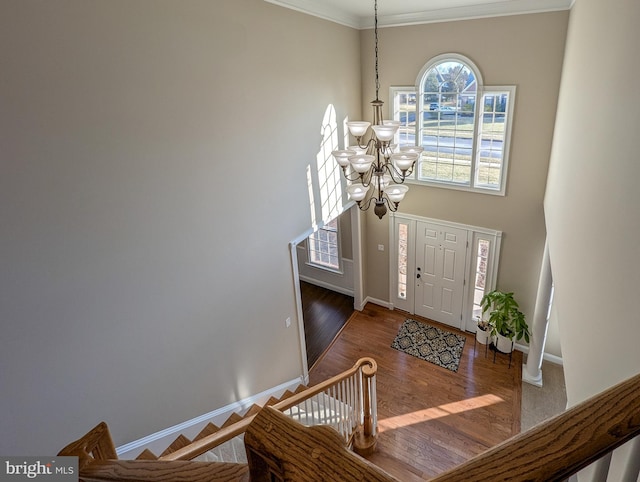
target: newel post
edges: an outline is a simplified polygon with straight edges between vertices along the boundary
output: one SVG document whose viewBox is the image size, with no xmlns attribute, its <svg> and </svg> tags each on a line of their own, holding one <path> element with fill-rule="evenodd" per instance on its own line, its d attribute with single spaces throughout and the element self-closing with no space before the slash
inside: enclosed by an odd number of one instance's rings
<svg viewBox="0 0 640 482">
<path fill-rule="evenodd" d="M 376 390 L 376 381 L 377 363 L 372 359 L 367 359 L 367 363 L 361 367 L 362 381 L 362 391 L 361 395 L 363 418 L 362 427 L 354 434 L 353 448 L 356 453 L 363 456 L 369 455 L 375 451 L 377 440 L 377 413 Z"/>
</svg>

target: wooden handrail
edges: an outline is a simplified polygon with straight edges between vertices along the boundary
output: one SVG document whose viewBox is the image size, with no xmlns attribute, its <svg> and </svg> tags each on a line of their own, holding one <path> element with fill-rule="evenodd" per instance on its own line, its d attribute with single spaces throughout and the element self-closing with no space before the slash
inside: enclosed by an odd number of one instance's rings
<svg viewBox="0 0 640 482">
<path fill-rule="evenodd" d="M 317 426 L 305 427 L 290 419 L 280 412 L 270 407 L 265 407 L 256 416 L 245 434 L 245 439 L 251 482 L 289 481 L 304 482 L 326 481 L 357 482 L 365 481 L 374 482 L 399 482 L 398 480 L 370 462 L 347 449 L 344 441 L 336 431 L 326 426 Z"/>
<path fill-rule="evenodd" d="M 512 480 L 522 480 L 547 482 L 564 480 L 640 434 L 640 374 L 593 397 L 528 431 L 515 436 L 466 462 L 430 480 L 430 482 L 476 482 Z M 252 480 L 294 480 L 304 482 L 318 480 L 318 474 L 324 480 L 378 480 L 388 482 L 397 480 L 375 467 L 358 459 L 328 431 L 323 431 L 326 427 L 300 427 L 276 411 L 262 410 L 244 435 L 249 457 L 249 467 Z"/>
<path fill-rule="evenodd" d="M 171 453 L 161 457 L 157 460 L 171 461 L 169 460 L 190 460 L 244 433 L 255 417 L 254 415 L 222 429 Z M 295 406 L 313 396 L 323 392 L 327 389 L 344 380 L 349 378 L 360 370 L 362 370 L 364 376 L 368 378 L 372 377 L 377 372 L 377 364 L 374 359 L 367 357 L 363 357 L 358 360 L 352 368 L 333 377 L 319 384 L 309 388 L 284 400 L 273 405 L 273 408 L 280 411 L 286 410 Z"/>
<path fill-rule="evenodd" d="M 79 470 L 97 460 L 112 459 L 117 459 L 117 453 L 107 424 L 103 421 L 82 437 L 64 447 L 58 454 L 60 456 L 77 456 L 79 460 Z"/>
<path fill-rule="evenodd" d="M 640 436 L 640 374 L 602 392 L 528 431 L 515 436 L 460 465 L 433 478 L 430 482 L 481 482 L 492 480 L 562 481 L 636 437 Z M 397 482 L 395 478 L 347 449 L 345 442 L 336 431 L 327 426 L 304 427 L 274 408 L 289 408 L 306 399 L 302 393 L 273 407 L 267 407 L 240 425 L 250 425 L 244 435 L 252 481 L 277 480 L 316 481 L 319 477 L 324 480 Z M 245 480 L 247 467 L 240 464 L 182 461 L 168 461 L 166 457 L 157 461 L 125 461 L 100 459 L 116 457 L 106 423 L 101 423 L 81 439 L 68 445 L 58 454 L 80 456 L 80 477 L 86 481 L 129 480 L 199 480 Z M 317 394 L 340 378 L 342 374 L 310 390 Z M 360 361 L 351 370 L 359 370 Z M 376 369 L 374 363 L 366 369 Z"/>
<path fill-rule="evenodd" d="M 527 431 L 513 437 L 472 459 L 434 478 L 430 482 L 451 482 L 455 481 L 476 482 L 486 481 L 489 473 L 492 480 L 508 480 L 557 481 L 564 480 L 640 434 L 640 374 L 629 379 L 575 406 Z"/>
<path fill-rule="evenodd" d="M 177 461 L 120 460 L 96 460 L 82 469 L 80 473 L 80 479 L 84 482 L 105 482 L 109 481 L 130 482 L 148 481 L 163 482 L 187 481 L 192 482 L 240 482 L 249 481 L 248 467 L 244 464 L 212 462 Z"/>
</svg>

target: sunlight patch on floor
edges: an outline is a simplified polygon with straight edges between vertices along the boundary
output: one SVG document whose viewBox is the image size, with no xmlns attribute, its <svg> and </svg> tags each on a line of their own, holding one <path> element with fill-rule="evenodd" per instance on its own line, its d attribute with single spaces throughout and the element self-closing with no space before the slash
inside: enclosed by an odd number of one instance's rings
<svg viewBox="0 0 640 482">
<path fill-rule="evenodd" d="M 492 394 L 488 394 L 471 398 L 451 403 L 416 411 L 410 413 L 378 420 L 378 431 L 383 432 L 386 430 L 391 430 L 435 419 L 442 418 L 447 416 L 504 402 L 502 398 Z"/>
</svg>

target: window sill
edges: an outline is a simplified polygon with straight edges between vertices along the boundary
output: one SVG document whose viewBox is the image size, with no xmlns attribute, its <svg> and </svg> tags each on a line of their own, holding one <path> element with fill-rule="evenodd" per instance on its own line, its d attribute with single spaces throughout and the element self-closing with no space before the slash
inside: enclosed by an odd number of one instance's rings
<svg viewBox="0 0 640 482">
<path fill-rule="evenodd" d="M 338 275 L 342 276 L 344 275 L 344 271 L 340 268 L 337 269 L 322 265 L 309 262 L 305 262 L 305 266 L 306 265 L 312 268 L 313 268 L 332 273 Z"/>
</svg>

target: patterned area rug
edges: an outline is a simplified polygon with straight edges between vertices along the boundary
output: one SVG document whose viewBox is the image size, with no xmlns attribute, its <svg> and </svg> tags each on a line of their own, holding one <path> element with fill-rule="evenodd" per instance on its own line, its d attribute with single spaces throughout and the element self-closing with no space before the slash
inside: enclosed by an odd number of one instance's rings
<svg viewBox="0 0 640 482">
<path fill-rule="evenodd" d="M 431 325 L 407 318 L 401 327 L 391 346 L 395 349 L 453 371 L 457 372 L 464 345 L 466 338 L 462 335 L 443 330 Z"/>
</svg>

